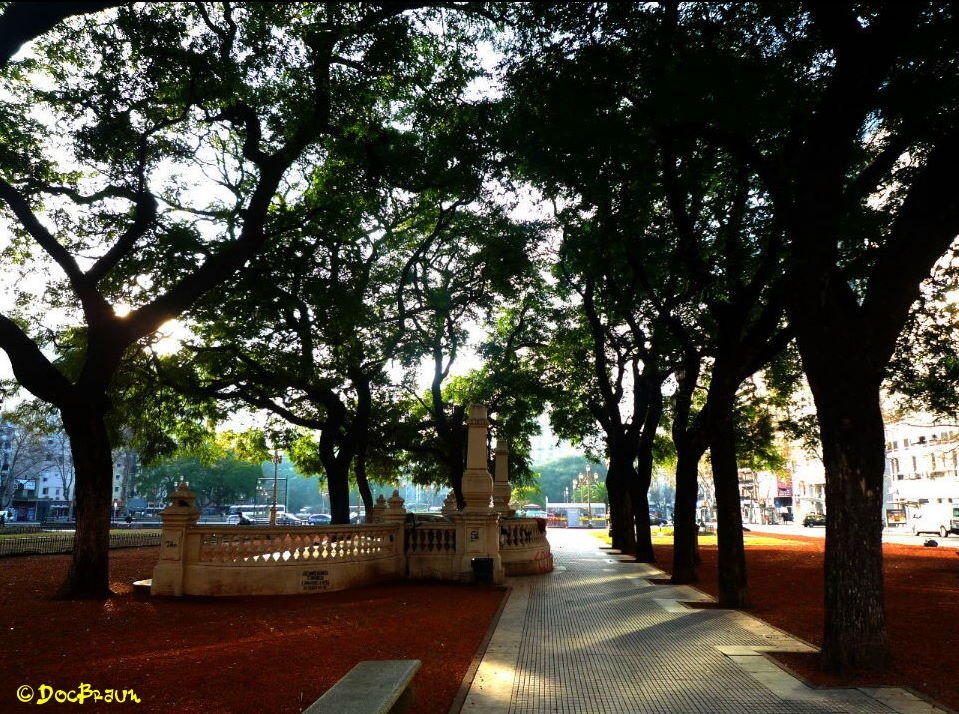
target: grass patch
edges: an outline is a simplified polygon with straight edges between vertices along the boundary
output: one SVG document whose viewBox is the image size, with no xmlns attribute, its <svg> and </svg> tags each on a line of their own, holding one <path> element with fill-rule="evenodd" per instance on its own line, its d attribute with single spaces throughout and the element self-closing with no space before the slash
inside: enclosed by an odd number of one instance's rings
<svg viewBox="0 0 959 714">
<path fill-rule="evenodd" d="M 60 535 L 72 537 L 73 531 L 44 531 L 37 533 L 4 533 L 0 532 L 0 539 L 10 539 L 15 538 L 20 539 L 43 538 L 48 538 Z M 160 533 L 162 529 L 110 529 L 110 535 L 133 533 L 151 534 L 156 533 Z"/>
<path fill-rule="evenodd" d="M 797 544 L 800 542 L 785 538 L 756 533 L 744 532 L 744 546 L 791 545 Z M 657 545 L 673 545 L 673 527 L 664 527 L 652 529 L 652 544 Z M 702 546 L 716 546 L 718 541 L 715 533 L 699 534 L 698 543 Z M 591 534 L 602 541 L 607 545 L 611 545 L 611 538 L 604 532 L 592 532 Z"/>
</svg>

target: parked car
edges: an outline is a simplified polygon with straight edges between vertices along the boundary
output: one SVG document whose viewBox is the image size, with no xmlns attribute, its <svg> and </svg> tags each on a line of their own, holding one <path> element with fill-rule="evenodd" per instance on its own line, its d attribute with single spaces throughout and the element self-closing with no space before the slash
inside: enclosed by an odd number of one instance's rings
<svg viewBox="0 0 959 714">
<path fill-rule="evenodd" d="M 291 526 L 307 525 L 307 521 L 303 520 L 292 514 L 286 513 L 278 513 L 276 517 L 276 525 Z"/>
<path fill-rule="evenodd" d="M 444 523 L 452 523 L 451 519 L 440 513 L 416 512 L 408 512 L 405 517 L 405 522 L 408 527 L 416 527 L 423 524 Z"/>
<path fill-rule="evenodd" d="M 649 524 L 652 526 L 661 526 L 668 525 L 669 521 L 668 519 L 658 516 L 650 515 L 649 520 Z"/>
<path fill-rule="evenodd" d="M 235 513 L 227 516 L 225 522 L 230 525 L 251 524 L 255 522 L 255 514 L 251 513 Z"/>
<path fill-rule="evenodd" d="M 312 514 L 307 517 L 307 522 L 311 525 L 329 525 L 331 522 L 331 516 L 328 514 Z"/>
<path fill-rule="evenodd" d="M 826 518 L 825 514 L 815 513 L 810 513 L 805 516 L 803 520 L 803 527 L 822 526 L 826 526 Z"/>
</svg>

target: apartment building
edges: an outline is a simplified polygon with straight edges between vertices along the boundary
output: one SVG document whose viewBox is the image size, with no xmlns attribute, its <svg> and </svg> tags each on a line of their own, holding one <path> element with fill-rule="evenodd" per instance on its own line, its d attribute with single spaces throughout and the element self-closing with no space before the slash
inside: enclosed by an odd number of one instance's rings
<svg viewBox="0 0 959 714">
<path fill-rule="evenodd" d="M 959 504 L 959 425 L 938 423 L 925 415 L 914 415 L 886 423 L 886 472 L 884 482 L 884 520 L 888 527 L 910 529 L 909 520 L 927 504 Z"/>
</svg>

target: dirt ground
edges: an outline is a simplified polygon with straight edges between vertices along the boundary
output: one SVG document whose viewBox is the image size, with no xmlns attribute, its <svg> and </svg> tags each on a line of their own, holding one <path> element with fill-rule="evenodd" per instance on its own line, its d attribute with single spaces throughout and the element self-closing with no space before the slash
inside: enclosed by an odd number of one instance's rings
<svg viewBox="0 0 959 714">
<path fill-rule="evenodd" d="M 818 671 L 818 656 L 791 654 L 777 656 L 782 663 L 812 683 L 828 686 L 877 685 L 885 684 L 909 687 L 924 695 L 959 711 L 959 682 L 956 647 L 959 642 L 959 558 L 953 549 L 886 544 L 884 548 L 885 561 L 886 617 L 895 659 L 893 668 L 881 676 L 865 674 L 841 678 L 826 675 Z M 766 621 L 817 646 L 822 644 L 823 620 L 823 538 L 784 536 L 775 544 L 763 534 L 764 544 L 747 545 L 748 582 L 753 605 L 749 612 Z M 716 550 L 714 546 L 701 546 L 702 565 L 698 587 L 712 595 L 717 595 Z M 672 546 L 656 546 L 657 565 L 666 570 L 671 569 Z"/>
<path fill-rule="evenodd" d="M 0 712 L 35 710 L 38 697 L 55 692 L 48 703 L 53 711 L 233 714 L 279 714 L 300 712 L 362 659 L 421 659 L 423 664 L 413 681 L 412 712 L 446 714 L 506 592 L 502 589 L 442 583 L 402 583 L 317 595 L 276 597 L 155 599 L 133 594 L 132 581 L 149 577 L 158 555 L 155 548 L 112 551 L 111 587 L 119 596 L 104 602 L 64 602 L 50 599 L 66 571 L 69 556 L 37 556 L 3 559 L 0 576 Z M 134 691 L 140 704 L 88 700 L 83 704 L 56 704 L 56 690 L 78 693 L 83 683 L 105 695 L 107 689 Z M 23 686 L 33 688 L 30 705 L 17 702 Z"/>
<path fill-rule="evenodd" d="M 60 602 L 50 598 L 66 571 L 68 556 L 40 556 L 3 559 L 0 576 L 0 712 L 29 711 L 39 697 L 56 691 L 77 692 L 85 684 L 105 695 L 107 690 L 134 690 L 140 704 L 93 702 L 54 705 L 56 711 L 99 712 L 127 711 L 199 714 L 300 712 L 360 660 L 415 657 L 424 663 L 413 682 L 412 712 L 446 714 L 502 600 L 504 590 L 433 583 L 403 583 L 314 596 L 205 599 L 151 599 L 133 595 L 131 582 L 148 577 L 156 559 L 156 548 L 113 551 L 111 583 L 118 596 L 106 602 Z M 896 658 L 894 669 L 881 677 L 862 676 L 839 679 L 818 673 L 815 655 L 783 655 L 780 661 L 813 683 L 834 686 L 891 684 L 908 687 L 959 710 L 959 692 L 954 649 L 959 640 L 959 558 L 954 550 L 890 545 L 885 547 L 888 626 Z M 753 614 L 814 644 L 822 644 L 822 539 L 789 536 L 746 546 Z M 700 589 L 716 594 L 716 546 L 703 545 Z M 669 569 L 672 548 L 657 545 L 658 566 Z M 33 689 L 31 704 L 18 704 L 17 693 L 25 685 Z"/>
</svg>

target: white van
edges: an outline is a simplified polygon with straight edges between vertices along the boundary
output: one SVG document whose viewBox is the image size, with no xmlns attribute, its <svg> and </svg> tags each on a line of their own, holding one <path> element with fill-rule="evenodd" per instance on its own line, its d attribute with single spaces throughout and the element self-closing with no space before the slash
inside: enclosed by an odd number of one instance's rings
<svg viewBox="0 0 959 714">
<path fill-rule="evenodd" d="M 919 511 L 913 513 L 911 520 L 911 527 L 913 534 L 918 535 L 924 533 L 937 534 L 944 539 L 951 533 L 959 533 L 959 506 L 952 504 L 927 504 L 922 505 Z"/>
</svg>

